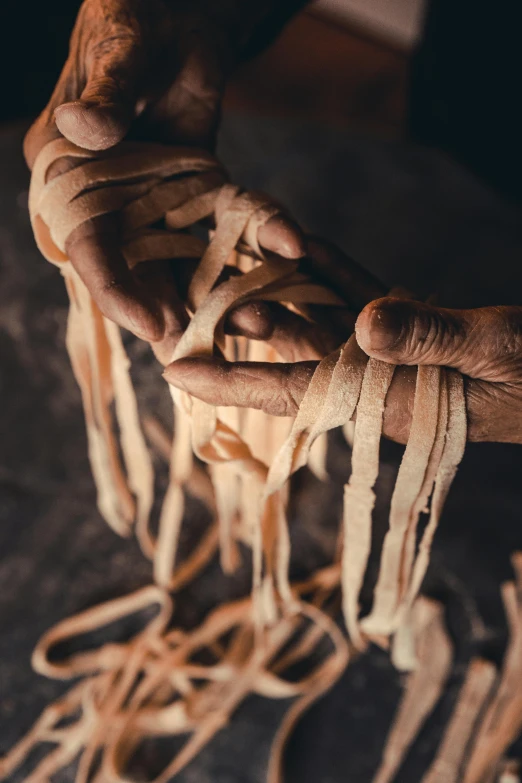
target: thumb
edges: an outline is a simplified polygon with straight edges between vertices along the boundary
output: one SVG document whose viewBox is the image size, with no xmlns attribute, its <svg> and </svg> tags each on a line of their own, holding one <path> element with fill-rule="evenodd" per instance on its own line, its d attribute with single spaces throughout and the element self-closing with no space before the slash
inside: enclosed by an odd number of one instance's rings
<svg viewBox="0 0 522 783">
<path fill-rule="evenodd" d="M 179 67 L 175 79 L 162 96 L 143 112 L 139 119 L 138 130 L 148 135 L 152 132 L 154 139 L 161 143 L 171 143 L 208 149 L 214 149 L 220 116 L 220 108 L 225 85 L 229 56 L 220 44 L 218 32 L 212 37 L 208 30 L 186 30 L 180 30 Z"/>
<path fill-rule="evenodd" d="M 487 379 L 489 375 L 498 374 L 498 340 L 506 331 L 507 322 L 505 308 L 484 308 L 472 310 L 458 310 L 439 308 L 422 303 L 387 297 L 374 301 L 367 305 L 359 316 L 355 328 L 358 344 L 369 356 L 391 363 L 407 365 L 443 365 L 452 367 L 469 376 Z"/>
<path fill-rule="evenodd" d="M 56 108 L 54 114 L 57 127 L 64 136 L 74 143 L 83 148 L 96 151 L 106 149 L 115 145 L 125 136 L 136 113 L 136 105 L 144 59 L 139 35 L 126 31 L 120 32 L 100 41 L 89 53 L 86 75 L 86 84 L 78 100 L 64 103 Z"/>
<path fill-rule="evenodd" d="M 115 145 L 124 137 L 134 117 L 145 64 L 144 50 L 139 26 L 118 16 L 116 7 L 107 15 L 101 14 L 99 4 L 85 2 L 81 8 L 71 38 L 69 55 L 47 106 L 31 127 L 24 140 L 24 153 L 30 169 L 43 146 L 61 134 L 77 145 L 90 150 L 103 150 Z"/>
</svg>

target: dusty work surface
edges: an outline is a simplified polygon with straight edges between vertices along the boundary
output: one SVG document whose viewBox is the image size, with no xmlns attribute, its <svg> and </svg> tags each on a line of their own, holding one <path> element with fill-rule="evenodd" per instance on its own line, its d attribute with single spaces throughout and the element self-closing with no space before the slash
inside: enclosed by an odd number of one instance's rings
<svg viewBox="0 0 522 783">
<path fill-rule="evenodd" d="M 88 462 L 79 393 L 64 348 L 66 296 L 58 271 L 40 258 L 32 241 L 27 209 L 28 178 L 20 153 L 21 131 L 14 129 L 0 136 L 0 617 L 0 754 L 10 747 L 63 687 L 31 673 L 29 656 L 39 636 L 57 620 L 109 597 L 120 595 L 149 582 L 151 571 L 134 542 L 118 539 L 98 517 Z M 425 295 L 435 292 L 443 305 L 520 304 L 522 288 L 522 222 L 518 211 L 484 189 L 466 173 L 439 156 L 412 148 L 349 138 L 334 131 L 235 116 L 226 116 L 219 153 L 238 182 L 269 192 L 288 205 L 308 229 L 331 238 L 389 283 L 403 283 Z M 446 602 L 448 622 L 457 644 L 456 668 L 445 699 L 427 725 L 400 773 L 401 783 L 417 783 L 435 751 L 471 652 L 480 650 L 498 659 L 505 642 L 505 625 L 498 592 L 499 583 L 510 576 L 509 553 L 522 545 L 521 497 L 522 447 L 480 445 L 469 448 L 451 494 L 435 544 L 425 590 Z M 383 652 L 375 649 L 350 667 L 336 689 L 311 710 L 298 727 L 287 753 L 287 780 L 302 783 L 370 783 L 400 692 L 400 681 Z M 185 783 L 262 783 L 268 751 L 283 705 L 256 698 L 245 703 L 230 724 L 179 778 Z M 330 454 L 331 482 L 323 487 L 312 476 L 304 476 L 292 526 L 299 573 L 332 557 L 343 482 L 349 471 L 349 450 L 334 433 Z M 185 591 L 177 601 L 177 616 L 183 625 L 193 625 L 215 600 L 240 594 L 249 587 L 246 572 L 226 581 L 211 567 L 200 584 Z M 138 341 L 129 340 L 142 408 L 169 425 L 169 404 L 156 362 Z M 383 444 L 377 515 L 380 530 L 401 450 L 392 444 Z M 184 546 L 204 525 L 204 510 L 193 501 L 185 524 Z M 60 780 L 73 781 L 73 770 Z"/>
</svg>

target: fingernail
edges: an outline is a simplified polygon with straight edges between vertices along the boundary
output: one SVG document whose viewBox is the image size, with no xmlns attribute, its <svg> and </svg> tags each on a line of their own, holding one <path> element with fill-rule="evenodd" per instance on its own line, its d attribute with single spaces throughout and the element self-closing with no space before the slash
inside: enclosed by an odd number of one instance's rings
<svg viewBox="0 0 522 783">
<path fill-rule="evenodd" d="M 206 355 L 201 356 L 193 356 L 180 359 L 173 362 L 166 368 L 162 374 L 166 381 L 175 386 L 184 390 L 188 390 L 186 382 L 192 376 L 196 375 L 206 365 L 216 365 L 220 361 Z"/>
<path fill-rule="evenodd" d="M 361 348 L 368 352 L 386 352 L 395 347 L 400 338 L 404 321 L 404 309 L 401 301 L 390 300 L 377 305 L 371 305 L 365 308 L 359 317 L 356 324 L 356 337 Z"/>
<path fill-rule="evenodd" d="M 128 325 L 129 330 L 141 339 L 148 342 L 158 342 L 163 338 L 165 329 L 164 319 L 162 313 L 153 308 L 139 307 L 135 307 L 131 310 L 128 308 L 122 308 L 122 315 Z"/>
<path fill-rule="evenodd" d="M 300 228 L 293 220 L 276 216 L 260 227 L 258 234 L 258 242 L 266 249 L 289 259 L 295 260 L 300 258 L 305 255 L 306 247 Z"/>
<path fill-rule="evenodd" d="M 253 340 L 268 340 L 272 337 L 274 330 L 274 324 L 270 308 L 265 302 L 259 301 L 254 301 L 241 305 L 228 314 L 225 325 L 227 333 L 234 335 L 241 335 Z"/>
<path fill-rule="evenodd" d="M 188 391 L 187 387 L 182 378 L 176 372 L 172 373 L 167 370 L 165 370 L 162 375 L 168 384 L 173 386 L 183 391 Z"/>
<path fill-rule="evenodd" d="M 280 254 L 291 260 L 296 260 L 303 257 L 305 254 L 305 247 L 303 242 L 289 231 L 287 236 L 281 241 Z"/>
<path fill-rule="evenodd" d="M 64 136 L 73 142 L 89 150 L 96 151 L 104 150 L 112 146 L 122 139 L 126 131 L 128 123 L 119 108 L 112 105 L 104 105 L 82 100 L 68 103 L 58 106 L 54 113 L 57 127 Z"/>
</svg>

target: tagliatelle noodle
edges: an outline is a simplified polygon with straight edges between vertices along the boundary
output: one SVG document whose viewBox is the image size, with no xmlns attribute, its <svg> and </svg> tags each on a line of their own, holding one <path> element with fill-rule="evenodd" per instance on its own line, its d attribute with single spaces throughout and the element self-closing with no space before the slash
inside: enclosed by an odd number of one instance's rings
<svg viewBox="0 0 522 783">
<path fill-rule="evenodd" d="M 456 705 L 437 755 L 430 769 L 422 779 L 422 783 L 458 783 L 462 778 L 462 772 L 465 767 L 466 756 L 470 742 L 476 731 L 485 706 L 490 698 L 497 675 L 497 668 L 492 662 L 477 658 L 471 661 Z"/>
<path fill-rule="evenodd" d="M 93 780 L 128 780 L 123 769 L 142 741 L 161 734 L 189 733 L 187 743 L 155 782 L 165 781 L 185 766 L 224 724 L 248 692 L 283 698 L 298 697 L 276 739 L 269 775 L 271 783 L 281 780 L 282 753 L 289 733 L 302 712 L 339 677 L 348 659 L 348 645 L 321 604 L 342 581 L 344 614 L 352 640 L 362 650 L 368 637 L 385 644 L 388 636 L 407 623 L 428 562 L 430 546 L 447 491 L 463 451 L 467 426 L 462 380 L 455 372 L 433 367 L 419 368 L 410 436 L 397 481 L 371 617 L 359 619 L 359 596 L 370 552 L 373 506 L 384 405 L 395 367 L 365 357 L 354 338 L 319 363 L 292 425 L 256 411 L 219 410 L 178 390 L 170 389 L 175 405 L 175 433 L 170 456 L 170 477 L 156 537 L 148 526 L 153 497 L 153 474 L 118 328 L 104 318 L 66 256 L 67 239 L 73 230 L 93 217 L 117 211 L 120 218 L 122 251 L 130 267 L 156 259 L 198 259 L 187 297 L 192 318 L 171 359 L 213 354 L 217 346 L 228 358 L 276 360 L 270 346 L 225 337 L 223 325 L 229 309 L 249 300 L 277 301 L 297 311 L 304 304 L 343 304 L 336 295 L 297 270 L 299 263 L 264 255 L 257 241 L 257 229 L 280 211 L 266 197 L 230 185 L 220 164 L 210 155 L 197 150 L 127 142 L 104 153 L 89 153 L 62 139 L 48 143 L 36 160 L 30 185 L 30 214 L 38 245 L 45 257 L 62 269 L 71 303 L 66 343 L 83 398 L 91 463 L 101 512 L 117 533 L 128 536 L 134 527 L 144 553 L 153 559 L 156 586 L 93 609 L 59 625 L 41 640 L 35 652 L 34 665 L 49 676 L 85 677 L 67 696 L 43 714 L 31 733 L 0 762 L 0 772 L 5 778 L 36 743 L 50 738 L 57 746 L 42 763 L 49 776 L 83 749 L 76 781 L 85 783 L 100 752 L 102 760 Z M 347 427 L 356 413 L 352 475 L 345 489 L 343 564 L 315 575 L 305 591 L 289 583 L 290 542 L 285 513 L 290 475 L 308 462 L 320 477 L 325 475 L 324 437 L 334 427 Z M 171 612 L 169 593 L 193 578 L 211 557 L 219 539 L 224 570 L 233 570 L 237 561 L 237 540 L 248 544 L 253 550 L 253 591 L 251 599 L 217 608 L 196 632 L 169 631 L 164 623 Z M 113 615 L 136 613 L 148 599 L 159 604 L 161 613 L 127 644 L 109 644 L 71 658 L 65 669 L 49 664 L 48 649 L 70 635 L 100 627 Z M 177 544 L 183 516 L 185 490 L 204 498 L 217 520 L 184 563 L 178 563 Z M 286 683 L 276 673 L 278 652 L 285 648 L 288 661 L 305 657 L 325 635 L 333 642 L 333 652 L 301 683 Z M 47 182 L 49 167 L 61 157 L 76 158 L 80 166 Z M 190 661 L 194 651 L 207 645 L 220 659 L 211 667 Z M 190 233 L 191 226 L 210 217 L 215 221 L 207 243 Z M 432 494 L 430 520 L 417 547 L 417 523 Z M 165 453 L 169 440 L 148 422 L 147 430 Z M 121 462 L 110 409 L 114 401 L 125 470 Z M 217 283 L 225 265 L 237 266 L 243 272 Z M 63 729 L 55 725 L 80 708 L 81 716 Z M 286 649 L 296 632 L 308 623 L 302 639 Z M 211 483 L 193 455 L 210 465 Z M 193 676 L 207 684 L 194 690 Z M 225 647 L 220 639 L 231 633 Z"/>
<path fill-rule="evenodd" d="M 450 673 L 453 654 L 453 648 L 445 626 L 442 605 L 422 597 L 415 604 L 413 615 L 413 627 L 417 661 L 415 670 L 409 675 L 405 691 L 399 706 L 384 749 L 381 763 L 373 779 L 373 783 L 389 783 L 393 781 L 410 747 L 418 735 L 427 718 L 432 712 L 441 697 Z"/>
<path fill-rule="evenodd" d="M 162 588 L 152 586 L 86 611 L 57 625 L 40 640 L 33 657 L 33 665 L 38 672 L 59 679 L 85 678 L 68 695 L 46 710 L 31 732 L 0 763 L 0 774 L 5 780 L 39 742 L 55 744 L 57 748 L 40 763 L 27 779 L 32 783 L 41 782 L 43 773 L 53 774 L 68 763 L 83 749 L 76 780 L 84 783 L 89 779 L 95 757 L 101 750 L 102 756 L 96 780 L 129 780 L 125 768 L 135 749 L 148 738 L 166 735 L 188 734 L 186 743 L 155 780 L 166 782 L 189 762 L 217 731 L 225 726 L 238 704 L 251 692 L 271 698 L 299 698 L 288 715 L 290 721 L 298 704 L 300 712 L 329 687 L 343 672 L 349 657 L 348 644 L 334 621 L 318 607 L 300 600 L 300 593 L 318 591 L 324 599 L 338 588 L 339 573 L 317 572 L 313 581 L 295 588 L 295 599 L 300 611 L 283 619 L 265 632 L 261 645 L 253 620 L 251 598 L 217 608 L 200 626 L 189 633 L 169 628 L 173 605 L 167 593 Z M 160 611 L 126 643 L 107 643 L 93 651 L 77 652 L 55 664 L 49 658 L 54 647 L 148 608 L 156 604 Z M 298 682 L 281 678 L 291 664 L 308 658 L 323 637 L 330 638 L 333 651 Z M 308 619 L 318 632 L 308 645 L 291 640 Z M 202 665 L 196 657 L 203 649 L 219 657 L 215 664 Z M 279 740 L 275 758 L 282 756 L 285 740 Z M 275 770 L 270 780 L 279 780 Z M 279 667 L 277 656 L 284 650 Z"/>
<path fill-rule="evenodd" d="M 379 449 L 385 400 L 395 370 L 394 366 L 370 359 L 363 379 L 357 413 L 352 454 L 352 472 L 349 482 L 345 487 L 344 495 L 343 604 L 347 627 L 351 637 L 359 648 L 365 645 L 358 626 L 359 607 L 358 600 L 371 548 L 372 514 L 375 498 L 373 487 L 377 478 L 379 469 Z"/>
<path fill-rule="evenodd" d="M 371 614 L 363 622 L 363 627 L 367 634 L 388 636 L 394 629 L 393 621 L 404 587 L 402 569 L 405 560 L 410 554 L 409 548 L 412 532 L 416 527 L 420 510 L 417 501 L 422 496 L 427 469 L 435 440 L 440 399 L 440 368 L 427 366 L 418 368 L 414 407 L 410 434 L 399 470 L 390 508 L 390 525 L 384 541 L 379 576 L 375 591 L 374 602 Z"/>
<path fill-rule="evenodd" d="M 493 777 L 504 754 L 519 735 L 522 725 L 522 690 L 520 686 L 522 675 L 522 553 L 518 552 L 513 557 L 513 564 L 516 578 L 515 582 L 508 582 L 503 587 L 503 597 L 510 630 L 510 639 L 504 659 L 498 687 L 484 716 L 476 736 L 468 765 L 463 779 L 464 783 L 480 783 Z"/>
</svg>

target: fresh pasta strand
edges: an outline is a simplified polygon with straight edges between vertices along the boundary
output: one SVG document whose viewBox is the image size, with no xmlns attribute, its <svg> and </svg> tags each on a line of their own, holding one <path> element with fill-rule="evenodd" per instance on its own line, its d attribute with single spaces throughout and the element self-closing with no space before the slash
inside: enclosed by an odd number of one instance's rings
<svg viewBox="0 0 522 783">
<path fill-rule="evenodd" d="M 409 675 L 404 693 L 392 725 L 383 753 L 382 760 L 372 783 L 392 783 L 407 753 L 442 694 L 450 671 L 453 654 L 453 648 L 445 627 L 442 605 L 420 598 L 415 607 L 413 624 L 416 641 L 417 666 L 415 670 Z"/>
<path fill-rule="evenodd" d="M 95 755 L 101 752 L 99 780 L 128 780 L 125 769 L 134 751 L 149 737 L 188 733 L 189 739 L 154 782 L 169 781 L 226 724 L 237 707 L 250 692 L 270 698 L 297 698 L 284 725 L 294 722 L 295 716 L 332 685 L 344 670 L 349 658 L 349 647 L 337 624 L 319 606 L 300 600 L 300 592 L 320 591 L 323 598 L 339 588 L 339 576 L 323 584 L 320 572 L 313 583 L 294 587 L 298 612 L 282 619 L 264 633 L 262 643 L 258 645 L 250 598 L 215 609 L 200 626 L 189 633 L 169 628 L 173 606 L 168 594 L 159 587 L 151 586 L 119 599 L 114 599 L 61 622 L 41 639 L 36 648 L 33 663 L 38 672 L 55 678 L 69 680 L 84 678 L 52 707 L 45 710 L 33 729 L 0 763 L 0 779 L 6 779 L 41 742 L 57 746 L 38 765 L 29 779 L 39 781 L 58 772 L 80 752 L 80 761 L 77 780 L 83 783 L 88 779 Z M 93 650 L 76 652 L 58 664 L 50 661 L 50 654 L 56 645 L 134 614 L 154 604 L 159 608 L 158 614 L 127 642 L 108 642 Z M 283 679 L 284 672 L 294 662 L 309 656 L 325 637 L 331 641 L 331 652 L 298 681 Z M 203 665 L 197 662 L 196 654 L 205 648 L 219 657 L 215 664 Z M 274 744 L 274 764 L 279 768 L 285 740 L 280 733 Z M 296 633 L 310 623 L 309 643 L 303 647 Z M 62 728 L 56 727 L 68 715 L 71 720 Z M 277 667 L 279 651 L 284 653 Z M 220 643 L 228 634 L 228 642 Z"/>
<path fill-rule="evenodd" d="M 497 670 L 494 664 L 483 659 L 477 658 L 470 662 L 467 674 L 451 719 L 436 758 L 429 770 L 423 778 L 421 783 L 456 783 L 460 780 L 470 742 L 477 729 L 478 722 L 491 695 L 497 674 Z"/>
<path fill-rule="evenodd" d="M 510 627 L 510 640 L 505 655 L 499 684 L 477 732 L 468 765 L 463 779 L 464 783 L 479 783 L 493 776 L 504 754 L 519 734 L 522 727 L 522 692 L 520 688 L 520 681 L 522 670 L 522 553 L 516 553 L 512 559 L 516 575 L 516 583 L 509 582 L 504 585 L 502 590 L 506 613 Z"/>
</svg>

